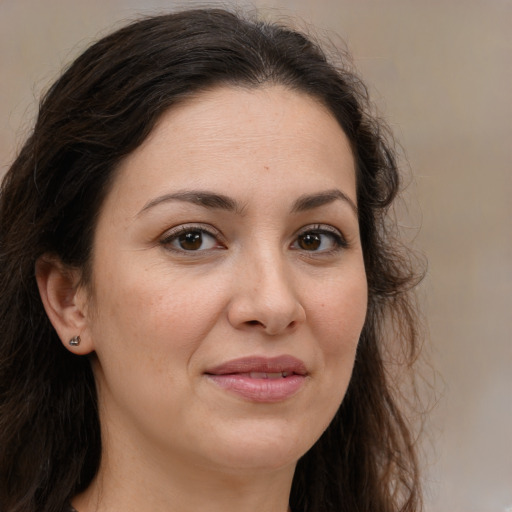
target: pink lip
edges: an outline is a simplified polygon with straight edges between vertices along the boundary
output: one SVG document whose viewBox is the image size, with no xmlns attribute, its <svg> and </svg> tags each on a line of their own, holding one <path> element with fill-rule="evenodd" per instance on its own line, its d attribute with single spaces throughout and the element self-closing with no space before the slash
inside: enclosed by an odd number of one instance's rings
<svg viewBox="0 0 512 512">
<path fill-rule="evenodd" d="M 257 357 L 250 357 L 233 360 L 207 370 L 205 374 L 216 384 L 220 387 L 236 394 L 250 401 L 271 403 L 285 400 L 295 394 L 303 385 L 307 376 L 307 370 L 305 364 L 300 360 L 292 356 L 286 355 L 273 358 Z"/>
</svg>

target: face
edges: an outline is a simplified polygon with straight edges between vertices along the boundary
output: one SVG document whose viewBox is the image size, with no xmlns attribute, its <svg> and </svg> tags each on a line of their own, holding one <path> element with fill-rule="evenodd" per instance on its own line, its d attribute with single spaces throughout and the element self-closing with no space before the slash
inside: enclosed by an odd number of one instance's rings
<svg viewBox="0 0 512 512">
<path fill-rule="evenodd" d="M 140 455 L 160 462 L 228 470 L 291 467 L 314 443 L 328 425 L 339 406 L 347 388 L 366 311 L 367 291 L 357 216 L 354 162 L 346 137 L 330 113 L 312 98 L 277 86 L 255 89 L 220 88 L 204 93 L 166 113 L 146 141 L 123 162 L 100 214 L 94 243 L 92 280 L 84 333 L 95 352 L 94 369 L 98 387 L 102 427 L 108 438 L 105 449 L 115 451 L 118 443 L 135 447 Z"/>
</svg>

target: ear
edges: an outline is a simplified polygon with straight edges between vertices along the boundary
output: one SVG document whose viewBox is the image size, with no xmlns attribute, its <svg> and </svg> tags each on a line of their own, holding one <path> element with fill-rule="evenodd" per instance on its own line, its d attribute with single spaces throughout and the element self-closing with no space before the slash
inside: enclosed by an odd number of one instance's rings
<svg viewBox="0 0 512 512">
<path fill-rule="evenodd" d="M 48 255 L 44 255 L 36 261 L 35 273 L 40 295 L 47 314 L 61 341 L 66 348 L 75 354 L 82 355 L 93 352 L 93 346 L 87 323 L 87 295 L 85 289 L 80 284 L 80 272 L 75 269 L 71 269 L 66 266 L 56 257 Z M 70 340 L 76 336 L 80 336 L 80 345 L 70 345 Z"/>
</svg>

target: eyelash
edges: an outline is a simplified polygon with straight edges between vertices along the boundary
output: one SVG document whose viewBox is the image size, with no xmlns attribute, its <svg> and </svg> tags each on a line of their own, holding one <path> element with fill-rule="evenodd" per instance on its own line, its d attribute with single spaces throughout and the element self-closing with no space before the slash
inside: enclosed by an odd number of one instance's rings
<svg viewBox="0 0 512 512">
<path fill-rule="evenodd" d="M 190 255 L 194 254 L 198 255 L 203 252 L 209 251 L 213 249 L 226 249 L 221 233 L 209 226 L 191 224 L 187 224 L 176 227 L 167 232 L 159 243 L 169 250 L 177 253 Z M 340 231 L 332 226 L 319 224 L 304 227 L 299 231 L 290 247 L 291 249 L 304 252 L 311 256 L 316 255 L 328 255 L 339 251 L 348 247 L 349 243 Z M 179 237 L 194 233 L 202 234 L 199 242 L 202 246 L 204 242 L 203 238 L 205 234 L 215 240 L 217 246 L 204 249 L 186 249 L 182 247 L 173 247 L 172 243 L 179 242 Z M 332 248 L 320 250 L 309 250 L 297 246 L 301 238 L 308 235 L 321 238 L 326 236 L 330 238 L 333 244 Z M 189 241 L 193 243 L 196 241 L 192 237 Z M 323 244 L 322 239 L 319 244 Z"/>
</svg>

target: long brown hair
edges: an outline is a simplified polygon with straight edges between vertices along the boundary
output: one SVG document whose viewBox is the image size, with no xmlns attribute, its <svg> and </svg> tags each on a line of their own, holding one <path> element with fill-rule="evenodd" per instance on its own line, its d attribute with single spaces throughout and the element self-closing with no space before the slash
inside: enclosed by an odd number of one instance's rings
<svg viewBox="0 0 512 512">
<path fill-rule="evenodd" d="M 293 512 L 348 511 L 388 512 L 420 510 L 421 502 L 413 437 L 398 405 L 385 360 L 386 343 L 402 345 L 405 367 L 414 361 L 417 351 L 416 311 L 410 290 L 417 281 L 410 256 L 399 246 L 389 208 L 399 189 L 400 179 L 393 147 L 384 127 L 373 115 L 365 87 L 344 62 L 330 64 L 320 47 L 304 34 L 277 24 L 255 21 L 218 9 L 200 9 L 142 19 L 113 33 L 90 47 L 67 69 L 42 100 L 35 128 L 5 177 L 0 195 L 0 510 L 4 512 L 61 512 L 66 501 L 89 485 L 97 471 L 102 451 L 95 386 L 88 358 L 74 356 L 62 346 L 45 313 L 35 283 L 34 264 L 45 253 L 55 254 L 67 265 L 81 269 L 86 281 L 88 277 L 92 241 L 97 215 L 113 181 L 119 162 L 146 138 L 162 113 L 188 96 L 218 85 L 233 85 L 250 88 L 273 82 L 308 94 L 322 102 L 337 119 L 350 141 L 356 162 L 359 220 L 369 291 L 368 311 L 349 388 L 340 408 L 328 429 L 297 465 L 290 500 Z"/>
</svg>

